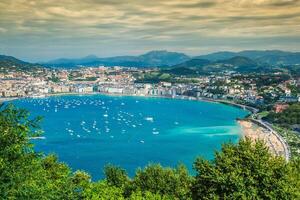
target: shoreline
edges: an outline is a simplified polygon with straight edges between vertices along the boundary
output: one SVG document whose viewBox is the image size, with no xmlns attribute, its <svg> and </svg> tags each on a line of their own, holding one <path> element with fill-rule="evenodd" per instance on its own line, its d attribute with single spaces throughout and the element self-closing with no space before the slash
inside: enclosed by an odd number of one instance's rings
<svg viewBox="0 0 300 200">
<path fill-rule="evenodd" d="M 181 95 L 173 96 L 163 96 L 141 95 L 130 95 L 105 93 L 93 92 L 87 93 L 58 93 L 48 94 L 44 96 L 38 97 L 32 96 L 24 97 L 0 98 L 0 103 L 7 102 L 5 101 L 10 101 L 23 98 L 44 98 L 58 96 L 65 96 L 72 95 L 76 96 L 95 95 L 120 96 L 137 97 L 160 98 L 187 100 L 207 102 L 214 103 L 218 103 L 230 106 L 237 107 L 244 110 L 248 110 L 251 114 L 247 115 L 252 117 L 252 119 L 246 119 L 247 116 L 242 119 L 236 119 L 237 123 L 240 125 L 242 138 L 248 137 L 254 142 L 259 139 L 265 142 L 265 143 L 273 154 L 278 156 L 282 156 L 288 161 L 290 158 L 290 151 L 288 146 L 285 140 L 268 125 L 262 121 L 253 119 L 253 114 L 256 114 L 258 111 L 258 109 L 249 106 L 243 105 L 228 101 L 224 100 L 220 100 L 202 97 L 196 98 L 197 97 L 179 96 Z"/>
<path fill-rule="evenodd" d="M 244 139 L 245 137 L 249 138 L 253 141 L 262 140 L 269 149 L 272 154 L 276 156 L 282 156 L 287 161 L 289 161 L 290 157 L 290 151 L 286 141 L 284 141 L 282 137 L 277 134 L 274 130 L 263 122 L 263 121 L 251 119 L 241 119 L 243 120 L 238 120 L 238 122 L 242 129 Z"/>
<path fill-rule="evenodd" d="M 258 111 L 257 109 L 252 107 L 224 100 L 219 100 L 210 98 L 202 97 L 193 97 L 180 95 L 172 96 L 152 95 L 140 95 L 120 94 L 96 92 L 78 93 L 72 92 L 68 92 L 70 93 L 51 93 L 41 96 L 34 96 L 14 97 L 0 98 L 0 103 L 7 101 L 10 101 L 25 98 L 45 98 L 55 96 L 72 96 L 72 95 L 76 96 L 97 95 L 117 96 L 138 97 L 158 98 L 177 99 L 186 100 L 201 101 L 206 102 L 219 103 L 231 106 L 250 111 L 252 113 L 257 113 L 254 111 Z"/>
</svg>

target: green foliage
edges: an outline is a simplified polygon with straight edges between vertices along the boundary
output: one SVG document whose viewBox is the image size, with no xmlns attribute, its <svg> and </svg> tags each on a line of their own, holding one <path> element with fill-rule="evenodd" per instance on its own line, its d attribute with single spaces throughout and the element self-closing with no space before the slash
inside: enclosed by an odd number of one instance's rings
<svg viewBox="0 0 300 200">
<path fill-rule="evenodd" d="M 289 175 L 294 172 L 289 165 L 285 162 L 283 158 L 273 157 L 269 152 L 267 148 L 263 143 L 259 141 L 254 144 L 248 139 L 244 140 L 241 140 L 238 145 L 229 144 L 223 145 L 221 152 L 216 153 L 214 161 L 209 161 L 199 158 L 195 162 L 194 167 L 197 173 L 192 189 L 193 197 L 195 199 L 296 199 L 300 197 L 295 192 L 296 189 Z M 299 182 L 299 178 L 294 182 Z"/>
<path fill-rule="evenodd" d="M 29 72 L 34 73 L 35 71 L 42 70 L 43 68 L 43 67 L 37 64 L 33 64 L 22 61 L 15 58 L 11 56 L 0 55 L 0 71 L 1 73 L 16 72 Z"/>
<path fill-rule="evenodd" d="M 298 96 L 296 95 L 300 94 L 300 86 L 294 85 L 288 85 L 288 87 L 291 91 L 291 94 L 295 96 Z"/>
<path fill-rule="evenodd" d="M 273 127 L 277 133 L 278 133 L 282 136 L 289 146 L 291 153 L 292 158 L 297 159 L 297 158 L 300 159 L 300 150 L 299 152 L 300 146 L 300 134 L 297 132 L 284 127 L 276 126 L 273 125 Z"/>
<path fill-rule="evenodd" d="M 162 196 L 158 194 L 154 194 L 148 191 L 144 192 L 138 191 L 131 194 L 131 196 L 127 199 L 132 200 L 174 200 L 174 198 L 167 196 Z"/>
<path fill-rule="evenodd" d="M 52 75 L 49 79 L 48 77 L 48 80 L 53 82 L 56 83 L 60 82 L 60 79 L 53 74 Z"/>
<path fill-rule="evenodd" d="M 88 188 L 86 188 L 83 194 L 83 199 L 92 200 L 108 200 L 106 199 L 120 200 L 124 199 L 122 189 L 108 184 L 104 181 L 100 181 L 98 182 L 94 182 L 90 184 Z"/>
<path fill-rule="evenodd" d="M 32 146 L 29 142 L 29 138 L 39 135 L 38 126 L 39 118 L 33 119 L 29 119 L 29 115 L 27 111 L 15 108 L 12 104 L 6 106 L 2 106 L 0 112 L 0 194 L 0 199 L 74 199 L 80 196 L 80 192 L 76 190 L 79 186 L 72 182 L 72 175 L 70 169 L 65 165 L 58 162 L 56 157 L 52 155 L 46 157 L 42 157 L 33 151 Z"/>
<path fill-rule="evenodd" d="M 287 108 L 283 112 L 279 113 L 270 112 L 269 115 L 266 116 L 265 119 L 273 123 L 275 123 L 285 127 L 289 127 L 296 124 L 300 124 L 300 103 L 296 103 L 291 105 Z"/>
<path fill-rule="evenodd" d="M 162 81 L 170 82 L 173 79 L 171 75 L 167 73 L 163 73 L 159 71 L 154 71 L 156 72 L 149 72 L 141 74 L 138 76 L 136 82 L 139 83 L 158 83 Z"/>
<path fill-rule="evenodd" d="M 123 187 L 128 183 L 129 179 L 125 170 L 119 167 L 118 167 L 111 165 L 107 165 L 106 167 L 105 165 L 104 171 L 107 183 L 110 185 L 117 187 Z"/>
<path fill-rule="evenodd" d="M 144 170 L 138 169 L 132 183 L 134 190 L 143 191 L 149 191 L 155 194 L 155 193 L 172 197 L 174 199 L 189 199 L 190 195 L 190 191 L 189 189 L 191 185 L 192 179 L 189 175 L 187 169 L 182 165 L 181 165 L 175 169 L 169 168 L 164 168 L 157 164 L 147 166 Z"/>
<path fill-rule="evenodd" d="M 182 75 L 189 76 L 197 75 L 197 71 L 193 69 L 185 67 L 177 67 L 175 68 L 168 69 L 164 70 L 161 70 L 162 72 L 167 73 L 173 74 L 179 76 L 184 76 Z"/>
</svg>

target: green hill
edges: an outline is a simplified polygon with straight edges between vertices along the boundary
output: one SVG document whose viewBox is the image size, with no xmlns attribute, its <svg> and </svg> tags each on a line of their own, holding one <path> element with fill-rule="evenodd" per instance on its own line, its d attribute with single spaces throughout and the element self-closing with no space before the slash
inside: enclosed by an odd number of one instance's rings
<svg viewBox="0 0 300 200">
<path fill-rule="evenodd" d="M 248 57 L 240 56 L 236 56 L 231 58 L 223 60 L 215 61 L 211 61 L 203 59 L 192 59 L 180 64 L 172 66 L 174 67 L 172 68 L 189 68 L 197 71 L 197 73 L 202 74 L 212 73 L 216 72 L 233 71 L 244 73 L 261 72 L 273 72 L 279 69 L 269 64 L 265 64 L 249 58 Z M 179 71 L 181 70 L 176 70 Z"/>
<path fill-rule="evenodd" d="M 37 64 L 34 64 L 23 61 L 11 56 L 0 55 L 0 70 L 1 72 L 14 71 L 33 71 L 42 68 L 42 66 Z"/>
<path fill-rule="evenodd" d="M 205 55 L 198 56 L 195 58 L 203 59 L 207 59 L 211 61 L 217 61 L 224 60 L 239 56 L 246 57 L 256 61 L 259 62 L 272 65 L 291 65 L 300 64 L 300 53 L 298 52 L 291 52 L 276 50 L 267 50 L 263 51 L 255 50 L 245 50 L 247 51 L 233 52 L 217 52 Z"/>
</svg>

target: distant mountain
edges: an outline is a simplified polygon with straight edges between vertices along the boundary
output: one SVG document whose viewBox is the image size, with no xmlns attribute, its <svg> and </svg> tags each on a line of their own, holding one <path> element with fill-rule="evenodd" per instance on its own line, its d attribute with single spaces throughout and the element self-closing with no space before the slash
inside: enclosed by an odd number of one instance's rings
<svg viewBox="0 0 300 200">
<path fill-rule="evenodd" d="M 291 54 L 281 55 L 268 55 L 260 57 L 256 59 L 257 61 L 274 65 L 293 65 L 300 64 L 300 53 L 289 53 Z"/>
<path fill-rule="evenodd" d="M 138 56 L 122 56 L 103 58 L 99 58 L 96 56 L 88 56 L 83 58 L 77 59 L 64 59 L 64 58 L 51 61 L 43 64 L 49 66 L 73 67 L 81 65 L 86 66 L 97 66 L 101 65 L 108 66 L 114 66 L 137 67 L 156 67 L 171 66 L 176 64 L 181 63 L 190 59 L 190 57 L 182 53 L 163 51 L 152 51 L 145 54 Z"/>
<path fill-rule="evenodd" d="M 34 70 L 41 67 L 40 65 L 36 64 L 34 64 L 23 61 L 11 56 L 1 55 L 0 56 L 0 71 L 7 71 L 11 70 L 22 71 Z"/>
<path fill-rule="evenodd" d="M 289 65 L 300 64 L 300 53 L 286 52 L 287 51 L 271 50 L 262 51 L 250 50 L 246 50 L 248 51 L 234 52 L 218 52 L 210 54 L 195 57 L 201 59 L 206 59 L 212 61 L 218 61 L 228 59 L 239 56 L 246 57 L 260 63 L 264 63 L 274 65 Z"/>
<path fill-rule="evenodd" d="M 173 66 L 170 71 L 171 73 L 175 72 L 177 74 L 183 72 L 181 73 L 185 73 L 181 75 L 186 75 L 189 71 L 188 72 L 187 68 L 189 69 L 196 70 L 198 74 L 205 74 L 217 72 L 231 71 L 244 72 L 244 73 L 249 72 L 269 72 L 275 69 L 272 65 L 264 63 L 259 62 L 250 58 L 241 56 L 236 56 L 231 58 L 222 60 L 215 61 L 211 61 L 203 59 L 192 59 L 180 64 L 176 65 Z"/>
<path fill-rule="evenodd" d="M 111 65 L 116 65 L 123 62 L 126 63 L 130 63 L 135 64 L 137 63 L 135 58 L 133 57 L 127 56 L 123 56 L 107 58 L 98 58 L 97 56 L 91 55 L 90 56 L 82 57 L 84 58 L 72 59 L 62 58 L 54 60 L 44 63 L 43 64 L 47 66 L 51 66 L 70 67 L 74 67 L 82 65 L 85 66 L 91 66 L 106 65 L 110 66 Z"/>
<path fill-rule="evenodd" d="M 94 55 L 89 56 L 77 59 L 66 59 L 64 58 L 51 61 L 42 64 L 47 66 L 62 67 L 90 66 L 98 66 L 100 65 L 109 66 L 142 67 L 168 67 L 172 66 L 181 67 L 203 67 L 217 62 L 221 63 L 226 60 L 233 59 L 234 57 L 236 61 L 238 57 L 244 57 L 245 62 L 253 62 L 251 63 L 247 63 L 252 65 L 256 64 L 277 65 L 289 65 L 300 64 L 300 53 L 296 53 L 276 50 L 261 51 L 251 50 L 236 52 L 223 51 L 195 57 L 190 57 L 182 53 L 175 52 L 161 51 L 152 51 L 142 55 L 138 56 L 118 56 L 114 57 L 100 58 Z M 245 58 L 252 59 L 251 60 L 245 61 Z M 243 62 L 240 59 L 239 62 Z"/>
<path fill-rule="evenodd" d="M 20 67 L 20 65 L 29 64 L 29 63 L 23 61 L 11 56 L 1 55 L 0 56 L 0 62 L 1 66 L 8 66 L 17 65 L 15 66 L 19 65 Z"/>
<path fill-rule="evenodd" d="M 181 63 L 190 59 L 190 57 L 182 53 L 173 52 L 163 51 L 152 51 L 138 57 L 138 59 L 141 59 L 143 63 L 144 62 L 151 66 L 165 66 L 163 65 L 170 66 L 175 65 L 179 63 Z"/>
<path fill-rule="evenodd" d="M 196 58 L 189 60 L 185 62 L 175 65 L 174 67 L 186 67 L 184 68 L 189 67 L 202 67 L 207 65 L 211 63 L 212 62 L 206 59 L 196 59 L 198 58 L 194 59 Z"/>
<path fill-rule="evenodd" d="M 205 74 L 224 71 L 251 72 L 261 72 L 288 71 L 298 74 L 300 63 L 300 53 L 287 52 L 275 50 L 269 51 L 260 51 L 248 50 L 250 51 L 232 52 L 220 52 L 194 57 L 190 57 L 182 53 L 163 51 L 152 51 L 139 56 L 120 56 L 104 58 L 100 58 L 94 55 L 90 55 L 79 59 L 67 59 L 63 58 L 47 62 L 41 65 L 29 63 L 10 56 L 0 55 L 0 71 L 17 70 L 31 70 L 45 66 L 52 67 L 65 67 L 69 68 L 80 66 L 114 66 L 137 67 L 158 67 L 166 70 L 170 70 L 170 73 L 179 74 L 187 74 L 192 73 Z"/>
<path fill-rule="evenodd" d="M 236 56 L 231 58 L 230 59 L 218 61 L 215 63 L 224 64 L 231 65 L 235 67 L 250 67 L 257 66 L 258 64 L 258 63 L 251 59 L 246 57 L 240 56 Z"/>
<path fill-rule="evenodd" d="M 232 58 L 236 56 L 236 53 L 234 52 L 223 51 L 221 52 L 217 52 L 205 55 L 200 55 L 202 56 L 193 57 L 196 59 L 203 59 L 213 61 L 223 60 Z"/>
</svg>

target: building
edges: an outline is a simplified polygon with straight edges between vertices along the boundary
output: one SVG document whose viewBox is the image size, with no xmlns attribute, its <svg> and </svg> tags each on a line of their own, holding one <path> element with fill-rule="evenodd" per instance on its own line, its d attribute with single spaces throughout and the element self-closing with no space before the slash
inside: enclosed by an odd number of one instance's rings
<svg viewBox="0 0 300 200">
<path fill-rule="evenodd" d="M 274 108 L 275 113 L 279 113 L 282 112 L 290 106 L 287 104 L 276 104 L 275 103 Z"/>
</svg>

